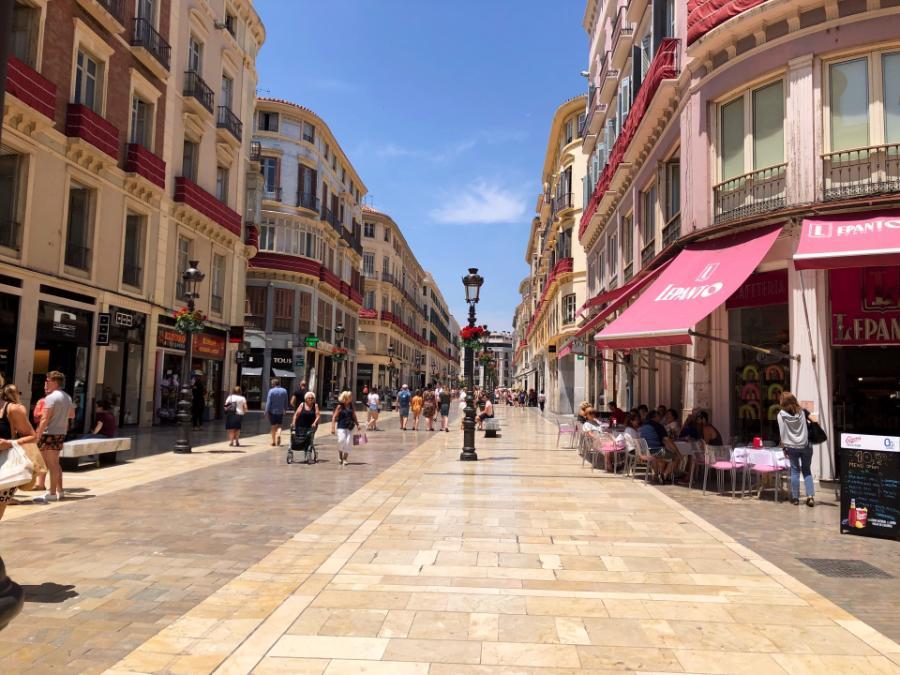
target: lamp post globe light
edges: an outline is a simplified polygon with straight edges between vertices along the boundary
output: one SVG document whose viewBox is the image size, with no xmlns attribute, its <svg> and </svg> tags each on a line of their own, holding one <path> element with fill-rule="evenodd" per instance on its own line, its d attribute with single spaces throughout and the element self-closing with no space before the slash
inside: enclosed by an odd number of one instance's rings
<svg viewBox="0 0 900 675">
<path fill-rule="evenodd" d="M 460 461 L 477 461 L 477 455 L 475 449 L 475 420 L 474 397 L 474 357 L 472 345 L 466 344 L 464 348 L 464 363 L 466 386 L 466 406 L 464 410 L 464 431 L 462 452 L 459 457 Z M 478 273 L 478 268 L 469 268 L 468 273 L 462 280 L 466 293 L 466 300 L 469 306 L 468 325 L 473 328 L 476 324 L 475 306 L 479 300 L 480 289 L 484 280 Z"/>
<path fill-rule="evenodd" d="M 191 373 L 192 353 L 192 330 L 185 330 L 185 354 L 182 369 L 181 387 L 177 409 L 177 419 L 179 423 L 180 434 L 173 447 L 173 453 L 192 453 L 190 436 L 192 417 L 191 413 L 192 403 Z M 182 277 L 187 310 L 190 314 L 195 311 L 195 299 L 199 297 L 196 289 L 206 276 L 198 268 L 198 261 L 190 260 L 188 269 L 183 272 Z"/>
</svg>

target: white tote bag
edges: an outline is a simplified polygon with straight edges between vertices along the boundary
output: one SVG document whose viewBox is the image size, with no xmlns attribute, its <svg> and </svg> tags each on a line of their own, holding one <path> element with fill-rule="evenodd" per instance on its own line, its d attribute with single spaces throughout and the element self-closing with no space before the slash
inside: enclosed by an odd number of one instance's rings
<svg viewBox="0 0 900 675">
<path fill-rule="evenodd" d="M 12 447 L 5 451 L 0 451 L 0 491 L 26 484 L 32 480 L 33 464 L 22 447 L 14 440 Z"/>
</svg>

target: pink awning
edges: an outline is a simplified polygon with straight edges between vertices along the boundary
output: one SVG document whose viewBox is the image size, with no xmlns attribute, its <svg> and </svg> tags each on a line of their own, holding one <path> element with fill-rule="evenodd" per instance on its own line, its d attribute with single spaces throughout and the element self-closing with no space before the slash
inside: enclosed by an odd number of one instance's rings
<svg viewBox="0 0 900 675">
<path fill-rule="evenodd" d="M 835 216 L 826 219 L 804 219 L 800 242 L 793 258 L 796 269 L 832 269 L 856 267 L 896 265 L 900 263 L 900 210 Z"/>
<path fill-rule="evenodd" d="M 691 343 L 690 329 L 723 303 L 739 288 L 764 258 L 783 228 L 779 226 L 690 245 L 684 249 L 632 305 L 595 337 L 597 346 L 604 348 L 628 348 L 665 346 Z"/>
<path fill-rule="evenodd" d="M 575 337 L 582 337 L 595 329 L 611 315 L 625 304 L 637 293 L 660 274 L 670 263 L 671 263 L 671 259 L 657 268 L 645 274 L 640 274 L 621 287 L 597 297 L 605 298 L 608 303 L 597 315 L 593 317 L 578 330 Z"/>
<path fill-rule="evenodd" d="M 574 345 L 574 340 L 570 340 L 557 354 L 557 359 L 561 359 L 568 355 L 572 352 Z"/>
</svg>

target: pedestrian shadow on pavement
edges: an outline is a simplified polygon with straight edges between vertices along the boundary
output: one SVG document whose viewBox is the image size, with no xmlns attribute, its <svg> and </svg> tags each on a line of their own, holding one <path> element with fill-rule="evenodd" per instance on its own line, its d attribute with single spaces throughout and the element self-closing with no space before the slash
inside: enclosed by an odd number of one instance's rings
<svg viewBox="0 0 900 675">
<path fill-rule="evenodd" d="M 246 454 L 246 451 L 242 450 L 232 450 L 221 449 L 217 450 L 213 450 L 205 451 L 209 454 Z"/>
<path fill-rule="evenodd" d="M 34 585 L 22 584 L 25 602 L 38 603 L 61 603 L 67 600 L 79 596 L 78 592 L 74 590 L 75 586 L 70 584 L 64 585 L 58 584 L 54 582 L 45 582 L 39 585 Z"/>
</svg>

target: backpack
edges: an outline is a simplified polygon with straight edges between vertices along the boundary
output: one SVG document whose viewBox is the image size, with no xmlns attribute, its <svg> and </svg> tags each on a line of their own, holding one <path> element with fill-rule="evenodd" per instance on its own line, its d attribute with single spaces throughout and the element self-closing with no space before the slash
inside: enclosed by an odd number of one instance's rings
<svg viewBox="0 0 900 675">
<path fill-rule="evenodd" d="M 408 390 L 402 390 L 398 395 L 398 399 L 401 405 L 405 406 L 409 405 L 410 400 L 412 395 Z"/>
</svg>

